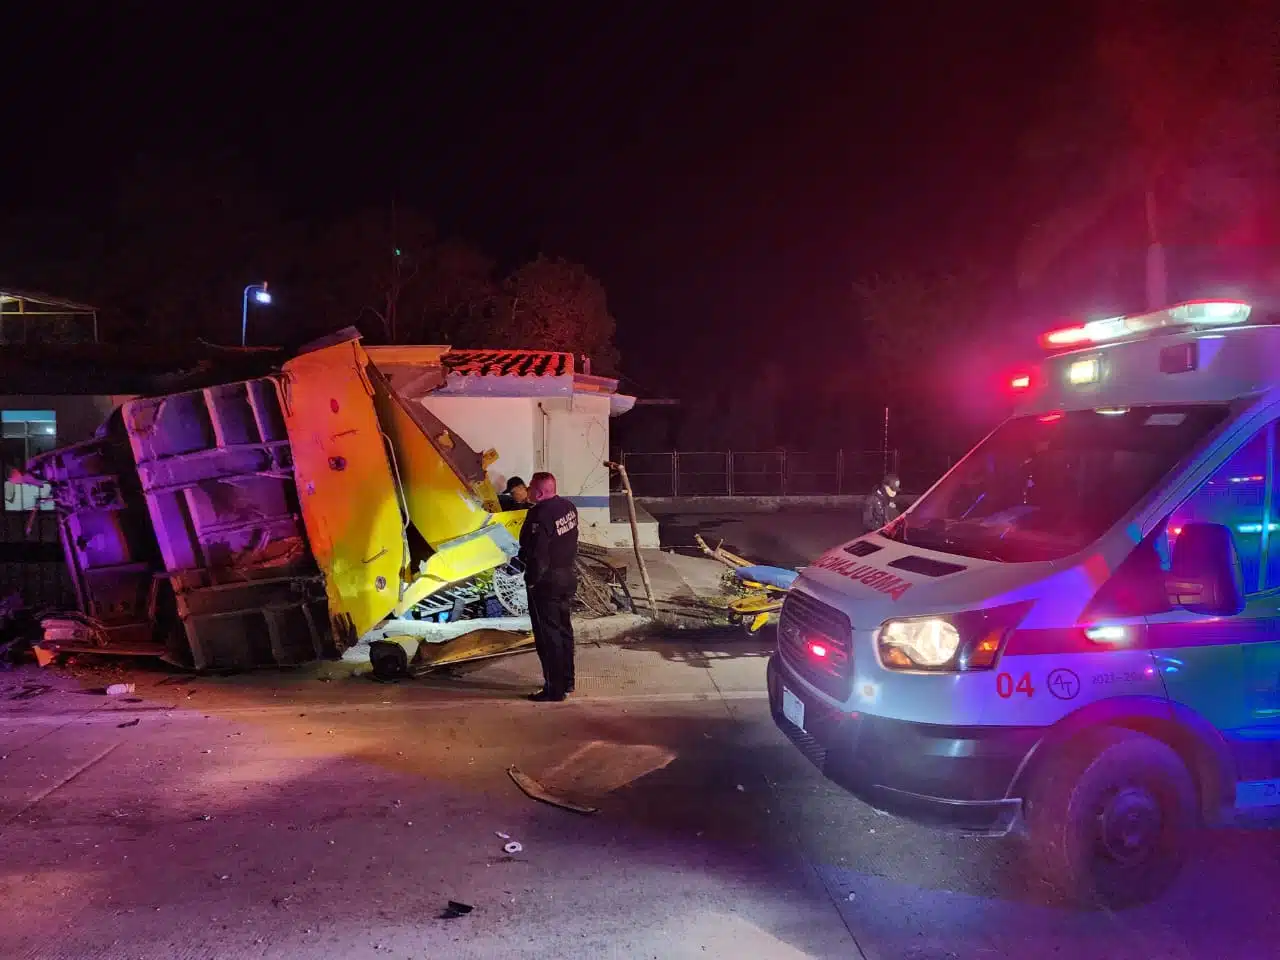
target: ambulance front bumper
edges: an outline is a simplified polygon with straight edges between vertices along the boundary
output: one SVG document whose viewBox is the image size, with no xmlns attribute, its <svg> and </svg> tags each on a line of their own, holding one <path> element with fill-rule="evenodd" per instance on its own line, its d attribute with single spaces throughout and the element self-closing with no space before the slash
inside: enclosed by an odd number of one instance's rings
<svg viewBox="0 0 1280 960">
<path fill-rule="evenodd" d="M 927 824 L 974 834 L 1003 835 L 1019 822 L 1023 800 L 1009 793 L 1022 762 L 1042 736 L 1040 728 L 949 726 L 915 723 L 859 713 L 842 713 L 816 697 L 775 653 L 768 663 L 767 674 L 770 707 L 776 725 L 827 777 L 876 810 Z M 803 703 L 803 729 L 788 719 L 783 710 L 783 686 Z"/>
</svg>

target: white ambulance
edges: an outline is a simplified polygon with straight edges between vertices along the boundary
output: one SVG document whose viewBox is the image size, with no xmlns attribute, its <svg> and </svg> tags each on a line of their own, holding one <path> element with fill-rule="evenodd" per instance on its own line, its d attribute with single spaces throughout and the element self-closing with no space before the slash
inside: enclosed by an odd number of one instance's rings
<svg viewBox="0 0 1280 960">
<path fill-rule="evenodd" d="M 828 777 L 880 811 L 979 834 L 1025 833 L 1044 878 L 1082 900 L 1122 904 L 1152 898 L 1174 877 L 1196 828 L 1280 807 L 1280 331 L 1246 303 L 1197 301 L 1138 316 L 1118 317 L 1055 331 L 1041 339 L 1050 353 L 1037 370 L 1014 380 L 1019 409 L 889 527 L 831 550 L 802 572 L 785 601 L 767 677 L 775 723 Z"/>
</svg>

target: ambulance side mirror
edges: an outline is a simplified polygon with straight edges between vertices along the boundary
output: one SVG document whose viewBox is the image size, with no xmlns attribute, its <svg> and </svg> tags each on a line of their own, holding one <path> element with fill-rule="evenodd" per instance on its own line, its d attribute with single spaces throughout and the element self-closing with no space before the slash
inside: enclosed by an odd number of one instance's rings
<svg viewBox="0 0 1280 960">
<path fill-rule="evenodd" d="M 1240 561 L 1230 529 L 1224 525 L 1208 523 L 1187 523 L 1177 536 L 1172 549 L 1170 569 L 1166 577 L 1166 587 L 1171 605 L 1196 613 L 1215 616 L 1229 616 L 1237 614 L 1244 609 L 1244 589 Z"/>
</svg>

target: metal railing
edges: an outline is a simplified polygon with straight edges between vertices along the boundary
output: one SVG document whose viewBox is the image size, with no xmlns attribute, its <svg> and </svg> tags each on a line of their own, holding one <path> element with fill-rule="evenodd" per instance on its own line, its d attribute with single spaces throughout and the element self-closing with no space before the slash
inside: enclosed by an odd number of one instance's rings
<svg viewBox="0 0 1280 960">
<path fill-rule="evenodd" d="M 37 511 L 33 513 L 0 512 L 0 605 L 16 594 L 20 595 L 27 608 L 36 609 L 47 607 L 75 608 L 74 590 L 59 538 L 58 517 L 54 512 Z"/>
<path fill-rule="evenodd" d="M 824 496 L 868 493 L 887 472 L 899 472 L 899 451 L 779 451 L 672 451 L 657 453 L 623 453 L 623 460 L 636 495 L 642 497 L 738 496 Z"/>
</svg>

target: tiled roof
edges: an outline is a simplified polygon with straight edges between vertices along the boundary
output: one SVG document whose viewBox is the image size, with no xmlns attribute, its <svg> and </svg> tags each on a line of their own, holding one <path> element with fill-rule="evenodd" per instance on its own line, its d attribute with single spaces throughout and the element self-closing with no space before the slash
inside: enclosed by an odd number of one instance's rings
<svg viewBox="0 0 1280 960">
<path fill-rule="evenodd" d="M 510 376 L 533 377 L 568 376 L 574 373 L 573 354 L 563 352 L 510 350 L 452 350 L 442 356 L 441 362 L 447 373 L 465 376 Z"/>
</svg>

